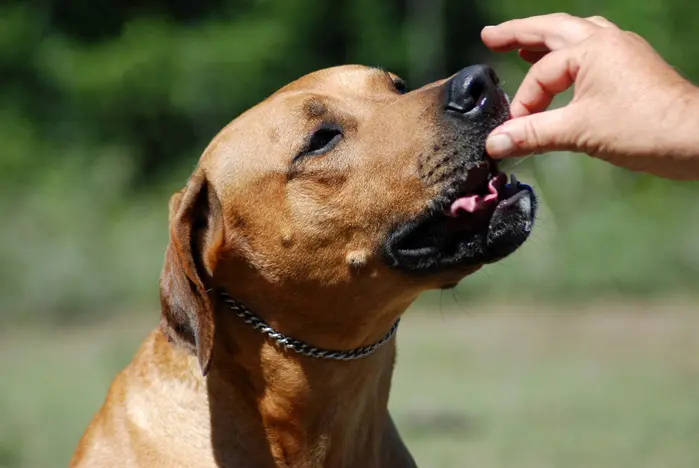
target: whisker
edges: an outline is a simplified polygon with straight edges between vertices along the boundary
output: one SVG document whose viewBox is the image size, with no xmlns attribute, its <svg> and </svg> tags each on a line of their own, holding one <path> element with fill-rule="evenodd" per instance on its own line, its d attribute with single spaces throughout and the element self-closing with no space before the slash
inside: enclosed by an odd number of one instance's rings
<svg viewBox="0 0 699 468">
<path fill-rule="evenodd" d="M 456 290 L 456 288 L 452 288 L 452 296 L 460 311 L 468 315 L 470 315 L 469 311 L 464 307 L 463 307 L 458 298 L 458 294 Z"/>
<path fill-rule="evenodd" d="M 440 311 L 440 315 L 443 321 L 444 319 L 443 308 L 443 304 L 444 290 L 442 289 L 440 293 L 440 299 L 439 303 L 440 307 L 439 306 Z"/>
<path fill-rule="evenodd" d="M 502 172 L 507 172 L 511 171 L 515 168 L 520 165 L 524 162 L 532 157 L 534 155 L 531 155 L 518 158 L 510 158 L 503 160 L 498 164 L 499 168 Z"/>
</svg>

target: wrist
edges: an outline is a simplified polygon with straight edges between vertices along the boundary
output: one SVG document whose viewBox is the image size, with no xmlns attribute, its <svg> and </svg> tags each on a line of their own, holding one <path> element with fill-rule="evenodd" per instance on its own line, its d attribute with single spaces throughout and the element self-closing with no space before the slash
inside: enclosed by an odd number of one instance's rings
<svg viewBox="0 0 699 468">
<path fill-rule="evenodd" d="M 699 87 L 687 83 L 686 87 L 680 91 L 680 95 L 676 109 L 676 128 L 667 134 L 671 139 L 668 148 L 672 148 L 672 156 L 682 160 L 691 160 L 698 161 L 694 164 L 699 164 Z"/>
<path fill-rule="evenodd" d="M 663 90 L 657 93 L 655 101 L 646 101 L 646 105 L 655 102 L 655 108 L 645 108 L 651 113 L 645 113 L 644 123 L 633 131 L 636 136 L 630 136 L 635 143 L 632 150 L 625 156 L 621 155 L 616 158 L 609 158 L 611 162 L 626 168 L 656 175 L 662 177 L 680 180 L 699 180 L 699 88 L 683 80 L 672 85 L 665 86 Z M 638 131 L 642 127 L 646 131 Z"/>
</svg>

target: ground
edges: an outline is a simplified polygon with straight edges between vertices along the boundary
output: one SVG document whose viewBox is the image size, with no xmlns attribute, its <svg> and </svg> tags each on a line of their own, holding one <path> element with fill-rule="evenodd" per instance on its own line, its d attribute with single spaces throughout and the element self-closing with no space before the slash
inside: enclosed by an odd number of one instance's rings
<svg viewBox="0 0 699 468">
<path fill-rule="evenodd" d="M 399 357 L 390 405 L 400 429 L 420 466 L 452 468 L 542 467 L 589 468 L 694 468 L 699 466 L 699 312 L 696 302 L 665 301 L 654 304 L 608 302 L 575 307 L 500 305 L 462 307 L 446 303 L 438 308 L 417 307 L 406 316 L 398 333 Z M 128 361 L 148 328 L 157 322 L 157 314 L 150 320 L 126 321 L 121 319 L 92 327 L 39 331 L 0 331 L 0 368 L 4 377 L 0 382 L 0 467 L 25 468 L 64 467 L 84 427 L 101 402 L 112 377 Z"/>
</svg>

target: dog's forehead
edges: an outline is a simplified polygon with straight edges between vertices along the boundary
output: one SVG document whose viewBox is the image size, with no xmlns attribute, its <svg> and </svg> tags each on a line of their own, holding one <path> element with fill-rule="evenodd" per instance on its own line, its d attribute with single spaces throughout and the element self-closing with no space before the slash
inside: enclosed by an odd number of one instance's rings
<svg viewBox="0 0 699 468">
<path fill-rule="evenodd" d="M 209 178 L 218 191 L 226 191 L 238 184 L 261 174 L 286 171 L 291 149 L 296 145 L 300 145 L 315 122 L 328 115 L 332 115 L 351 127 L 359 119 L 366 117 L 377 104 L 397 97 L 392 81 L 398 77 L 381 69 L 358 65 L 349 65 L 330 68 L 311 73 L 285 86 L 265 100 L 242 114 L 231 122 L 213 139 L 200 158 L 199 164 L 204 167 Z"/>
<path fill-rule="evenodd" d="M 320 70 L 306 75 L 280 89 L 278 92 L 310 90 L 308 91 L 337 92 L 341 93 L 352 92 L 379 92 L 389 90 L 392 85 L 391 81 L 396 76 L 379 68 L 360 65 L 344 65 Z"/>
</svg>

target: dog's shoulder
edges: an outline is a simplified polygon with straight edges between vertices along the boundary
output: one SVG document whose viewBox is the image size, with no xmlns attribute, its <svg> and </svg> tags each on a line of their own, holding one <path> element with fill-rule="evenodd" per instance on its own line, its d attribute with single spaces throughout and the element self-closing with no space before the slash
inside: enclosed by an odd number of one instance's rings
<svg viewBox="0 0 699 468">
<path fill-rule="evenodd" d="M 198 368 L 195 357 L 170 345 L 159 329 L 155 329 L 147 336 L 132 360 L 116 377 L 110 386 L 104 403 L 89 425 L 82 438 L 70 465 L 75 468 L 113 466 L 114 461 L 119 459 L 119 466 L 172 466 L 172 460 L 159 460 L 160 454 L 169 452 L 157 447 L 166 440 L 168 445 L 183 436 L 177 428 L 188 427 L 192 422 L 190 418 L 194 415 L 202 413 L 200 406 L 205 405 L 205 400 L 196 397 L 202 393 L 203 378 L 197 374 Z"/>
</svg>

